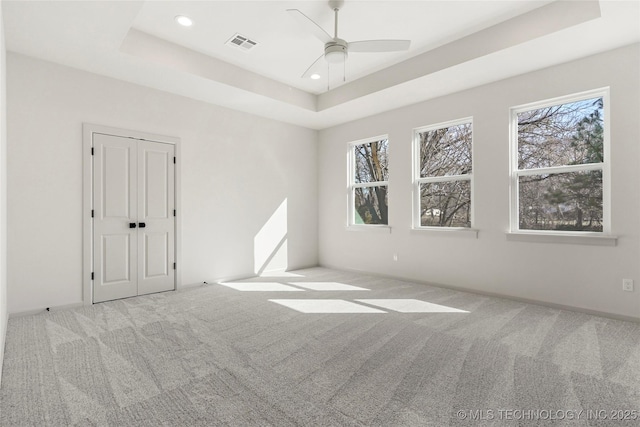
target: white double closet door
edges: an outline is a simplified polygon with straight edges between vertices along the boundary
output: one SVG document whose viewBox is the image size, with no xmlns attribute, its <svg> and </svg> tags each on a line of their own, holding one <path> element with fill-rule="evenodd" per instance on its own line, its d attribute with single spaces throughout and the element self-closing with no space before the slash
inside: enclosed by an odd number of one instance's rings
<svg viewBox="0 0 640 427">
<path fill-rule="evenodd" d="M 93 134 L 93 267 L 94 271 L 93 286 L 93 302 L 98 302 L 175 289 L 175 145 L 102 134 Z"/>
</svg>

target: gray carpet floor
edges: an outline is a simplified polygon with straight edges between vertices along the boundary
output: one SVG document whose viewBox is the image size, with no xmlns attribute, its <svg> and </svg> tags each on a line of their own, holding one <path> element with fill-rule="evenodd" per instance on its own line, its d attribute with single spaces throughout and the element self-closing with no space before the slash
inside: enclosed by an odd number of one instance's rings
<svg viewBox="0 0 640 427">
<path fill-rule="evenodd" d="M 234 283 L 205 285 L 179 292 L 170 292 L 9 319 L 2 386 L 0 390 L 0 426 L 44 425 L 183 426 L 225 425 L 238 426 L 365 426 L 528 425 L 639 425 L 640 395 L 640 324 L 616 320 L 401 281 L 359 275 L 320 268 L 301 270 L 287 277 L 264 277 Z M 615 417 L 637 419 L 618 422 Z"/>
</svg>

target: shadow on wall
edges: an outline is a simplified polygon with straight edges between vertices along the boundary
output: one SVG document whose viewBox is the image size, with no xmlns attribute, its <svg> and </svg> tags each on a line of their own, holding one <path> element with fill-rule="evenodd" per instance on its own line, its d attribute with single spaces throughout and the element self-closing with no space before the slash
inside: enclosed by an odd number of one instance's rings
<svg viewBox="0 0 640 427">
<path fill-rule="evenodd" d="M 254 272 L 257 276 L 267 273 L 277 271 L 285 271 L 288 267 L 287 234 L 287 199 L 284 200 L 267 221 L 254 238 Z"/>
</svg>

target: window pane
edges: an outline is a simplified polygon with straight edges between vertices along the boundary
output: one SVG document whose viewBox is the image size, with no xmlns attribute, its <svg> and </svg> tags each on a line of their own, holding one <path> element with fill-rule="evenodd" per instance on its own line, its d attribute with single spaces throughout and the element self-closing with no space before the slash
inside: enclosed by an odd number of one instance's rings
<svg viewBox="0 0 640 427">
<path fill-rule="evenodd" d="M 603 162 L 603 98 L 599 97 L 580 101 L 557 105 L 518 113 L 518 166 L 520 170 L 533 168 L 596 163 Z"/>
<path fill-rule="evenodd" d="M 382 140 L 354 146 L 355 170 L 354 182 L 360 183 L 388 181 L 388 139 Z"/>
<path fill-rule="evenodd" d="M 548 175 L 523 176 L 519 177 L 519 219 L 520 229 L 527 230 L 602 231 L 603 209 L 603 198 L 602 171 L 574 172 Z"/>
<path fill-rule="evenodd" d="M 420 226 L 459 227 L 471 227 L 470 209 L 471 201 L 471 184 L 469 180 L 449 181 L 448 182 L 420 184 L 421 209 L 420 214 Z"/>
<path fill-rule="evenodd" d="M 420 177 L 447 176 L 470 174 L 472 171 L 472 127 L 471 123 L 467 123 L 419 133 L 420 163 Z"/>
<path fill-rule="evenodd" d="M 388 224 L 388 207 L 387 186 L 376 186 L 376 187 L 354 188 L 354 224 Z"/>
</svg>

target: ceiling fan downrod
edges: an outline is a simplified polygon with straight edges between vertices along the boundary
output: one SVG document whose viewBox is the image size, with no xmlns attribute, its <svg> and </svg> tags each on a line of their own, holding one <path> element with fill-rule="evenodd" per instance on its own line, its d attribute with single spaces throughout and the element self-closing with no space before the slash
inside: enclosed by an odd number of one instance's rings
<svg viewBox="0 0 640 427">
<path fill-rule="evenodd" d="M 344 3 L 344 1 L 336 1 L 332 0 L 328 2 L 330 7 L 334 12 L 334 36 L 332 40 L 325 43 L 325 60 L 329 63 L 340 63 L 346 61 L 348 54 L 348 43 L 344 40 L 338 38 L 338 17 L 340 8 Z"/>
</svg>

